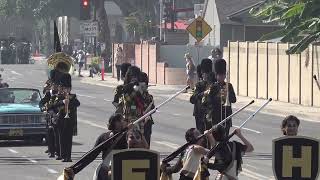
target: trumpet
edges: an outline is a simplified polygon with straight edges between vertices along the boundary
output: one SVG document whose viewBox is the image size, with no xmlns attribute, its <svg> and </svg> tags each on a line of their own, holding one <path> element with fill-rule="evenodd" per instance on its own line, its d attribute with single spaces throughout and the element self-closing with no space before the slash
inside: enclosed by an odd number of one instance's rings
<svg viewBox="0 0 320 180">
<path fill-rule="evenodd" d="M 69 117 L 70 119 L 69 114 L 69 103 L 70 96 L 69 95 L 70 91 L 67 87 L 64 92 L 65 92 L 65 99 L 69 100 L 68 101 L 66 104 L 65 102 L 65 112 L 66 114 L 64 118 L 68 119 Z"/>
</svg>

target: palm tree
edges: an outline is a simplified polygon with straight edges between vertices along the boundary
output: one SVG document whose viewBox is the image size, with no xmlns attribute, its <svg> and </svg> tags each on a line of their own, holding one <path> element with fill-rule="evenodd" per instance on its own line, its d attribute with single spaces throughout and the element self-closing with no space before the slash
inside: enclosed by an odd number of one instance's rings
<svg viewBox="0 0 320 180">
<path fill-rule="evenodd" d="M 281 42 L 290 43 L 297 43 L 286 52 L 289 54 L 300 53 L 306 49 L 311 43 L 316 42 L 320 35 L 320 0 L 267 0 L 259 7 L 253 9 L 249 12 L 256 17 L 261 18 L 265 23 L 273 22 L 277 22 L 284 27 L 274 32 L 265 35 L 259 40 L 266 40 L 281 37 Z"/>
</svg>

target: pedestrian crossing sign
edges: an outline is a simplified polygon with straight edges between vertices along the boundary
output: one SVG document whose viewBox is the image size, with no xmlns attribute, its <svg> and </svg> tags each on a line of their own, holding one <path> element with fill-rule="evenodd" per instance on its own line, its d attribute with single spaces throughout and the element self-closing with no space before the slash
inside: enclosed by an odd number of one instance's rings
<svg viewBox="0 0 320 180">
<path fill-rule="evenodd" d="M 200 16 L 194 20 L 187 28 L 187 31 L 196 39 L 198 43 L 209 34 L 212 30 L 212 29 L 204 19 Z"/>
</svg>

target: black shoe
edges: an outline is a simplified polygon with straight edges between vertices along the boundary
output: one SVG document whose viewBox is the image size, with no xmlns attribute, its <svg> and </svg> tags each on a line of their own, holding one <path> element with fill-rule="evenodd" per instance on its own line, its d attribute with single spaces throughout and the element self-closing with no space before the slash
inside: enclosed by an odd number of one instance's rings
<svg viewBox="0 0 320 180">
<path fill-rule="evenodd" d="M 54 154 L 50 154 L 49 158 L 54 158 L 55 157 Z"/>
<path fill-rule="evenodd" d="M 70 159 L 63 159 L 62 162 L 72 162 L 72 160 Z"/>
<path fill-rule="evenodd" d="M 62 160 L 62 158 L 63 157 L 59 156 L 55 159 L 58 160 Z"/>
<path fill-rule="evenodd" d="M 49 153 L 49 152 L 48 148 L 45 152 L 45 153 Z"/>
</svg>

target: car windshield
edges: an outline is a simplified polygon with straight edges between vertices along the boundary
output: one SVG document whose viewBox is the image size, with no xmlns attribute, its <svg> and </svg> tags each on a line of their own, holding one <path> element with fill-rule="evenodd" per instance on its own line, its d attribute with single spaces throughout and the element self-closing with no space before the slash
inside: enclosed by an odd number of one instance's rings
<svg viewBox="0 0 320 180">
<path fill-rule="evenodd" d="M 39 91 L 30 89 L 14 89 L 7 88 L 3 89 L 0 89 L 0 103 L 27 103 L 38 104 L 40 101 L 40 95 Z"/>
</svg>

